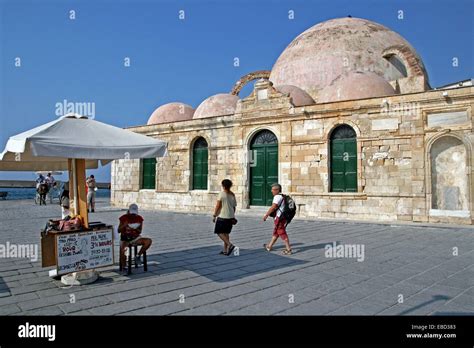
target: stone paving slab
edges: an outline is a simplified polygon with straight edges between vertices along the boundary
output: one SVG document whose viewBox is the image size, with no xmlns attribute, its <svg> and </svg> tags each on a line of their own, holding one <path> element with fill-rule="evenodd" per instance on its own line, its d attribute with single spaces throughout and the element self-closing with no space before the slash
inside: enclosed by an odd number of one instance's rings
<svg viewBox="0 0 474 348">
<path fill-rule="evenodd" d="M 0 315 L 474 315 L 474 228 L 470 226 L 391 224 L 319 220 L 315 221 L 295 219 L 287 228 L 295 253 L 290 256 L 283 255 L 281 241 L 270 254 L 261 247 L 271 239 L 272 223 L 248 212 L 239 216 L 239 224 L 235 226 L 231 236 L 233 243 L 238 246 L 238 255 L 224 256 L 218 254 L 222 247 L 220 240 L 213 234 L 213 225 L 209 215 L 176 213 L 160 211 L 142 211 L 145 221 L 145 233 L 154 240 L 148 257 L 149 272 L 138 269 L 131 275 L 121 274 L 116 265 L 101 269 L 100 279 L 92 284 L 80 287 L 68 287 L 48 277 L 47 271 L 52 268 L 42 268 L 40 262 L 22 258 L 0 258 Z M 59 218 L 60 208 L 56 205 L 38 206 L 29 201 L 0 201 L 0 244 L 36 244 L 40 250 L 40 229 L 49 218 Z M 109 206 L 107 200 L 99 199 L 96 212 L 90 216 L 90 220 L 115 224 L 124 210 Z M 355 244 L 364 246 L 364 261 L 359 261 L 349 254 L 328 258 L 325 247 L 333 244 L 344 246 Z M 456 246 L 458 255 L 452 252 Z"/>
</svg>

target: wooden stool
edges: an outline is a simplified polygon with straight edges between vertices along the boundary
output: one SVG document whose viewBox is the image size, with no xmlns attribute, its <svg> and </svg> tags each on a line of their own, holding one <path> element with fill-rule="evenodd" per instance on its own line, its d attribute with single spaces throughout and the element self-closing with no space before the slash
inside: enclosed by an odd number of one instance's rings
<svg viewBox="0 0 474 348">
<path fill-rule="evenodd" d="M 128 262 L 127 273 L 128 275 L 132 273 L 132 264 L 135 264 L 135 268 L 138 268 L 138 264 L 134 261 L 134 256 L 135 258 L 138 254 L 138 245 L 130 243 L 129 243 L 127 247 L 128 249 Z M 142 264 L 143 262 L 144 271 L 147 272 L 147 259 L 146 250 L 145 252 L 144 250 Z M 120 260 L 120 271 L 122 271 L 124 267 Z M 132 249 L 134 252 L 133 259 L 132 257 Z"/>
</svg>

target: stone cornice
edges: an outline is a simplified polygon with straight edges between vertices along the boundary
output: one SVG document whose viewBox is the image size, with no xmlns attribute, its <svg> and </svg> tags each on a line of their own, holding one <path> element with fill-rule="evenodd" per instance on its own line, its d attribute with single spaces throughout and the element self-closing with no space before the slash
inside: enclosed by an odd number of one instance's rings
<svg viewBox="0 0 474 348">
<path fill-rule="evenodd" d="M 444 103 L 447 110 L 451 108 L 454 101 L 458 102 L 474 100 L 474 87 L 469 86 L 443 90 L 436 90 L 384 97 L 322 104 L 316 104 L 308 106 L 287 108 L 280 105 L 276 108 L 269 108 L 264 110 L 254 109 L 244 113 L 177 122 L 173 124 L 144 125 L 125 128 L 134 132 L 149 135 L 157 135 L 175 134 L 179 132 L 201 131 L 238 126 L 278 123 L 282 122 L 321 119 L 333 117 L 341 117 L 367 113 L 367 114 L 380 113 L 382 105 L 385 101 L 390 105 L 403 105 L 403 103 L 419 103 L 421 107 L 428 107 L 433 104 Z M 448 92 L 448 97 L 443 96 L 442 92 Z M 265 113 L 265 116 L 258 116 L 259 113 Z M 413 98 L 418 94 L 421 98 Z"/>
</svg>

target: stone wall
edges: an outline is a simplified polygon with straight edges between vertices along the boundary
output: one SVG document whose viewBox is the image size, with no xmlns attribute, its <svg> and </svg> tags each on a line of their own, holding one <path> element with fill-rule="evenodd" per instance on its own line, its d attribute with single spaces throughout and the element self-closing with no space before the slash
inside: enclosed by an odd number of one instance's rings
<svg viewBox="0 0 474 348">
<path fill-rule="evenodd" d="M 183 211 L 212 212 L 222 179 L 229 178 L 233 181 L 240 209 L 249 209 L 249 177 L 248 149 L 253 135 L 262 129 L 270 129 L 279 139 L 279 180 L 285 191 L 294 197 L 298 205 L 298 213 L 301 217 L 392 221 L 473 223 L 474 209 L 473 167 L 474 123 L 472 112 L 474 101 L 474 88 L 466 87 L 449 90 L 449 97 L 443 96 L 441 90 L 379 98 L 295 107 L 289 97 L 277 92 L 270 84 L 264 100 L 258 100 L 256 92 L 239 102 L 235 115 L 205 118 L 159 125 L 132 127 L 132 131 L 159 138 L 168 142 L 168 157 L 158 159 L 156 190 L 140 190 L 140 160 L 119 160 L 112 164 L 112 204 L 123 207 L 135 201 L 144 208 Z M 448 135 L 456 137 L 465 149 L 463 169 L 466 179 L 462 184 L 443 184 L 448 195 L 456 195 L 458 186 L 462 197 L 462 213 L 439 208 L 432 201 L 438 189 L 432 181 L 431 147 L 436 140 Z M 338 125 L 344 123 L 352 127 L 357 134 L 357 167 L 358 193 L 330 193 L 328 152 L 331 131 Z M 192 143 L 201 135 L 209 144 L 209 161 L 208 190 L 192 190 Z M 462 169 L 446 166 L 457 177 Z M 449 158 L 449 154 L 444 154 L 444 161 Z M 449 180 L 451 173 L 442 180 Z"/>
</svg>

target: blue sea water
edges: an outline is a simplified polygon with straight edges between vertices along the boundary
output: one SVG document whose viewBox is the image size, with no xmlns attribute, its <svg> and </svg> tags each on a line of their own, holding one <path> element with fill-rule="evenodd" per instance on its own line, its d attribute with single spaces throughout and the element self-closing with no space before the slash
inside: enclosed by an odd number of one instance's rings
<svg viewBox="0 0 474 348">
<path fill-rule="evenodd" d="M 33 188 L 4 188 L 0 187 L 0 191 L 4 192 L 8 192 L 7 200 L 22 200 L 29 199 L 33 200 L 34 199 L 36 194 L 36 190 Z M 99 198 L 110 198 L 110 190 L 108 189 L 98 189 L 96 192 L 96 197 Z"/>
</svg>

